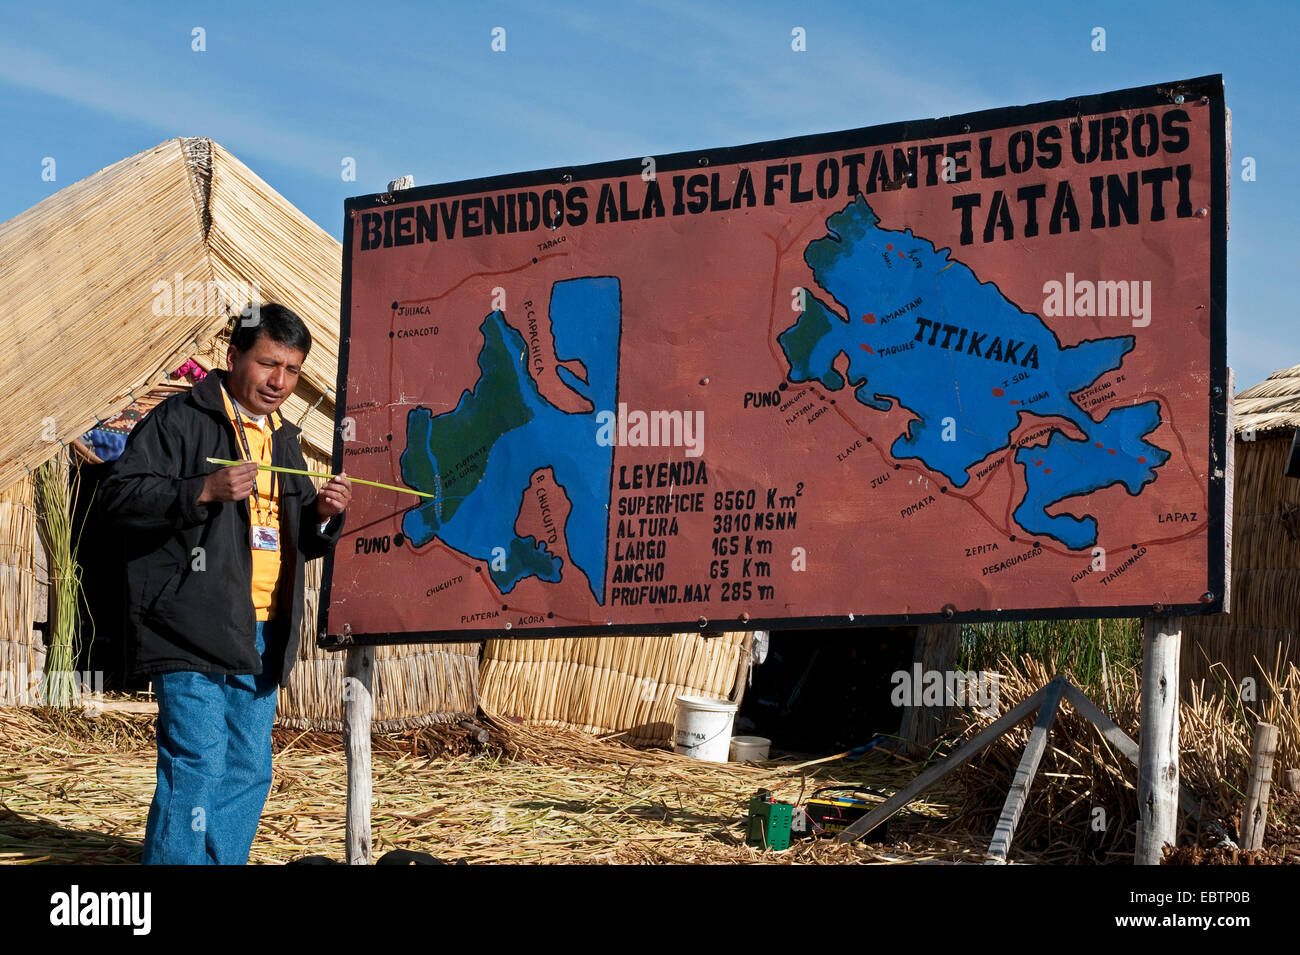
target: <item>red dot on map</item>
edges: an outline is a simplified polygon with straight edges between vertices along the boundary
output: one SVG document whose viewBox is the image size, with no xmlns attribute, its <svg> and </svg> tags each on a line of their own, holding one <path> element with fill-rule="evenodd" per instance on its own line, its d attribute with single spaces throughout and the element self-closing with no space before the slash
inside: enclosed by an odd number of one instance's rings
<svg viewBox="0 0 1300 955">
<path fill-rule="evenodd" d="M 868 345 L 860 342 L 860 348 L 869 353 L 875 354 L 874 353 L 873 349 Z"/>
<path fill-rule="evenodd" d="M 886 250 L 893 250 L 893 248 L 892 243 L 887 243 L 886 246 Z"/>
<path fill-rule="evenodd" d="M 905 258 L 906 257 L 903 251 L 899 250 L 896 254 L 901 258 Z"/>
<path fill-rule="evenodd" d="M 1146 464 L 1146 460 L 1145 456 L 1139 456 L 1137 460 L 1140 463 Z"/>
<path fill-rule="evenodd" d="M 992 395 L 995 397 L 1002 397 L 1004 394 L 1004 390 L 996 387 L 992 389 Z"/>
<path fill-rule="evenodd" d="M 1044 471 L 1045 474 L 1050 474 L 1052 470 L 1051 468 L 1045 468 Z"/>
<path fill-rule="evenodd" d="M 1008 402 L 1012 405 L 1018 405 L 1018 401 L 1013 399 Z"/>
<path fill-rule="evenodd" d="M 1040 459 L 1035 461 L 1035 466 L 1041 466 L 1043 462 L 1042 459 Z"/>
<path fill-rule="evenodd" d="M 1096 447 L 1098 448 L 1102 448 L 1105 446 L 1100 442 L 1096 442 Z"/>
<path fill-rule="evenodd" d="M 1107 448 L 1108 453 L 1112 455 L 1116 454 L 1116 450 L 1112 448 L 1108 449 Z"/>
<path fill-rule="evenodd" d="M 870 324 L 874 324 L 876 320 L 873 313 L 868 313 L 863 316 L 863 322 Z"/>
</svg>

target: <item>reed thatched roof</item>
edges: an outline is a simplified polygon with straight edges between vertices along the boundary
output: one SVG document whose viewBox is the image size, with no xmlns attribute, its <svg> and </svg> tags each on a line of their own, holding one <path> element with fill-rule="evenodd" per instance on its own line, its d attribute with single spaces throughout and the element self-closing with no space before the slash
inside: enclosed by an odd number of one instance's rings
<svg viewBox="0 0 1300 955">
<path fill-rule="evenodd" d="M 1300 426 L 1300 365 L 1273 372 L 1267 379 L 1238 393 L 1235 398 L 1235 419 L 1236 429 L 1239 433 L 1253 427 L 1256 434 L 1269 431 L 1284 430 L 1291 431 Z"/>
<path fill-rule="evenodd" d="M 229 324 L 229 314 L 178 300 L 158 314 L 159 295 L 188 282 L 200 287 L 253 288 L 263 300 L 282 302 L 303 317 L 314 339 L 296 391 L 284 404 L 285 415 L 303 428 L 303 442 L 327 458 L 332 449 L 342 246 L 217 143 L 205 138 L 171 139 L 65 188 L 0 227 L 0 408 L 0 492 L 102 420 L 121 410 L 162 374 L 211 348 L 213 336 Z"/>
<path fill-rule="evenodd" d="M 73 184 L 0 227 L 0 385 L 6 415 L 0 417 L 0 670 L 23 677 L 42 668 L 42 637 L 31 628 L 44 597 L 37 593 L 35 560 L 39 555 L 28 467 L 32 469 L 132 403 L 143 413 L 177 386 L 166 377 L 190 358 L 206 369 L 225 366 L 225 342 L 232 312 L 217 307 L 207 289 L 256 290 L 258 300 L 282 302 L 304 318 L 314 339 L 295 392 L 283 405 L 284 415 L 303 429 L 304 457 L 312 470 L 328 470 L 332 449 L 341 274 L 341 246 L 223 148 L 206 138 L 172 139 Z M 376 729 L 381 731 L 462 720 L 477 713 L 478 644 L 380 648 L 376 655 Z M 308 563 L 298 661 L 276 709 L 279 723 L 304 729 L 341 728 L 343 659 L 314 645 L 323 562 Z M 200 292 L 195 303 L 188 300 L 189 282 Z M 160 295 L 171 298 L 170 308 L 157 308 Z"/>
</svg>

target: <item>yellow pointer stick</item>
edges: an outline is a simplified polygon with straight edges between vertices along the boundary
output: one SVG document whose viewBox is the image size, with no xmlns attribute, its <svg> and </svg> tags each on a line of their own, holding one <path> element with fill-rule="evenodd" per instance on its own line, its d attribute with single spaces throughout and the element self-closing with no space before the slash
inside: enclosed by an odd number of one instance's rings
<svg viewBox="0 0 1300 955">
<path fill-rule="evenodd" d="M 412 494 L 436 500 L 437 495 L 429 493 L 349 476 L 349 481 L 389 490 Z M 330 478 L 335 477 L 327 473 L 310 471 L 263 464 L 258 464 L 258 468 L 283 473 L 313 477 Z M 252 462 L 220 459 L 213 457 L 207 457 L 206 462 L 227 466 L 235 466 Z"/>
</svg>

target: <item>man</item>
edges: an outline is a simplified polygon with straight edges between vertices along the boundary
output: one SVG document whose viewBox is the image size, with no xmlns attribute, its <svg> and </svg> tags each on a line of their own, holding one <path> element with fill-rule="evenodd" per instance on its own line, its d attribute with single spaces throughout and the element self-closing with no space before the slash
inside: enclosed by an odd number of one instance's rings
<svg viewBox="0 0 1300 955">
<path fill-rule="evenodd" d="M 339 538 L 351 490 L 345 474 L 330 478 L 317 493 L 309 478 L 258 469 L 258 463 L 306 470 L 296 426 L 280 418 L 277 408 L 294 389 L 312 340 L 300 317 L 279 304 L 266 304 L 236 322 L 228 352 L 229 372 L 214 371 L 186 393 L 167 398 L 135 427 L 113 471 L 98 491 L 99 505 L 124 533 L 128 664 L 132 675 L 151 675 L 157 700 L 157 787 L 147 820 L 144 864 L 245 864 L 272 779 L 270 737 L 278 686 L 286 685 L 296 657 L 304 600 L 304 561 L 324 556 Z M 226 468 L 206 462 L 207 457 L 247 462 Z"/>
</svg>

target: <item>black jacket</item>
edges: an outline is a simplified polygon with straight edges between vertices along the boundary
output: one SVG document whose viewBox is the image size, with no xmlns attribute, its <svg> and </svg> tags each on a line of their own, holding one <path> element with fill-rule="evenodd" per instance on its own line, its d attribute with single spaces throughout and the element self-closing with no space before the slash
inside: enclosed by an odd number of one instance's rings
<svg viewBox="0 0 1300 955">
<path fill-rule="evenodd" d="M 207 474 L 222 467 L 205 461 L 208 456 L 232 460 L 242 458 L 234 428 L 226 414 L 220 388 L 226 372 L 214 371 L 189 391 L 166 399 L 133 428 L 122 454 L 97 493 L 96 505 L 122 533 L 125 563 L 127 664 L 132 676 L 184 669 L 217 674 L 259 674 L 262 669 L 255 645 L 256 618 L 251 593 L 250 511 L 248 501 L 197 503 Z M 316 492 L 310 478 L 278 473 L 281 565 L 276 617 L 266 632 L 266 647 L 281 659 L 279 684 L 286 685 L 296 658 L 304 604 L 304 561 L 324 556 L 340 536 L 345 514 L 334 517 L 322 533 L 316 513 Z M 283 419 L 272 435 L 272 464 L 306 470 L 298 438 L 300 429 Z"/>
</svg>

